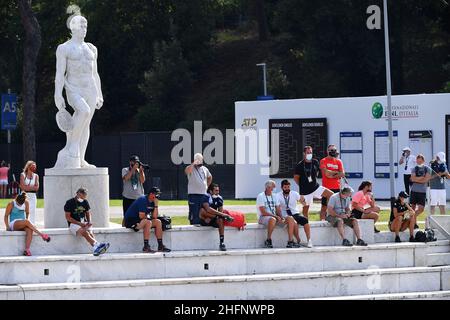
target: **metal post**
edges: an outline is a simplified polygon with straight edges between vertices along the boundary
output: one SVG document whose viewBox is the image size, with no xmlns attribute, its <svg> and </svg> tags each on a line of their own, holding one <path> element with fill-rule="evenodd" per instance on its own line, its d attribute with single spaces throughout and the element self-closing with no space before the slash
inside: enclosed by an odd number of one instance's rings
<svg viewBox="0 0 450 320">
<path fill-rule="evenodd" d="M 389 151 L 390 173 L 390 186 L 391 206 L 391 210 L 395 199 L 395 175 L 394 170 L 393 137 L 392 119 L 392 115 L 391 94 L 392 94 L 391 87 L 390 61 L 389 38 L 388 15 L 387 0 L 383 0 L 384 29 L 385 41 L 385 50 L 386 72 L 387 100 L 388 118 L 389 145 Z"/>
<path fill-rule="evenodd" d="M 264 96 L 267 96 L 267 82 L 266 67 L 266 63 L 260 63 L 256 65 L 258 66 L 262 66 L 263 68 L 263 80 L 264 92 Z"/>
<path fill-rule="evenodd" d="M 8 164 L 11 164 L 11 131 L 9 128 L 7 131 L 7 146 L 8 160 Z M 8 94 L 11 94 L 11 89 L 9 89 L 7 90 Z"/>
</svg>

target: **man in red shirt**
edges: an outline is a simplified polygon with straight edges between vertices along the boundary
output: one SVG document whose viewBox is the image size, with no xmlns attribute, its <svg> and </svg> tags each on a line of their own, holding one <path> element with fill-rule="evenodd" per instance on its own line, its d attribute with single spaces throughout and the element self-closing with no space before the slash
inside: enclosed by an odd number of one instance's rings
<svg viewBox="0 0 450 320">
<path fill-rule="evenodd" d="M 340 191 L 340 179 L 345 176 L 343 164 L 341 160 L 337 158 L 338 154 L 337 149 L 335 145 L 332 144 L 327 147 L 328 156 L 320 160 L 320 167 L 322 175 L 322 186 L 329 189 L 333 192 L 336 193 Z M 322 197 L 322 205 L 320 215 L 321 220 L 324 221 L 326 216 L 327 204 L 328 200 L 326 197 Z"/>
</svg>

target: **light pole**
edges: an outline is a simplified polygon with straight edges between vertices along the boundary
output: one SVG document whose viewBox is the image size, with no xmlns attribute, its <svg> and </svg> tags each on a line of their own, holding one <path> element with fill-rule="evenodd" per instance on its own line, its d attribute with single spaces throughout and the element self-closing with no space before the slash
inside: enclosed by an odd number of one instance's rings
<svg viewBox="0 0 450 320">
<path fill-rule="evenodd" d="M 264 96 L 267 96 L 267 85 L 266 81 L 267 83 L 266 70 L 266 63 L 258 63 L 260 64 L 256 64 L 256 66 L 261 66 L 263 69 L 263 80 L 264 92 Z"/>
<path fill-rule="evenodd" d="M 386 76 L 387 96 L 388 122 L 389 151 L 390 173 L 390 189 L 391 207 L 391 211 L 395 200 L 395 182 L 393 146 L 393 139 L 392 116 L 392 112 L 391 97 L 392 93 L 391 86 L 390 60 L 389 39 L 388 15 L 387 0 L 383 0 L 384 31 L 385 45 Z"/>
</svg>

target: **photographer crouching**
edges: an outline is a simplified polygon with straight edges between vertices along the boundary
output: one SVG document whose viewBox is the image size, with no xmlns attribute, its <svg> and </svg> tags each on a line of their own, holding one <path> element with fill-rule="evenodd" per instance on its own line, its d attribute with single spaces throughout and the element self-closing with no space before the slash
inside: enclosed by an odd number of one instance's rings
<svg viewBox="0 0 450 320">
<path fill-rule="evenodd" d="M 149 168 L 147 164 L 142 164 L 138 156 L 134 155 L 130 157 L 129 163 L 129 167 L 122 168 L 123 190 L 122 194 L 123 200 L 123 213 L 124 215 L 133 202 L 137 199 L 145 194 L 143 185 L 145 181 L 145 174 L 144 170 Z M 122 226 L 125 226 L 125 222 L 123 218 L 122 222 Z"/>
</svg>

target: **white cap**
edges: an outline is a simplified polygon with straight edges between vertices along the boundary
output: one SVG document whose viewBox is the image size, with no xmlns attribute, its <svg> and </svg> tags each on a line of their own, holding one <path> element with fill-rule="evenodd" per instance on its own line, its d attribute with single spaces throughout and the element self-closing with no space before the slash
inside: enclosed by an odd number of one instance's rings
<svg viewBox="0 0 450 320">
<path fill-rule="evenodd" d="M 201 153 L 196 153 L 194 156 L 194 162 L 198 164 L 202 164 L 203 162 L 203 157 Z"/>
<path fill-rule="evenodd" d="M 436 158 L 437 156 L 442 162 L 446 162 L 446 156 L 444 152 L 439 152 L 436 154 Z"/>
<path fill-rule="evenodd" d="M 411 152 L 411 149 L 409 147 L 405 147 L 401 150 L 403 151 L 407 151 Z"/>
</svg>

